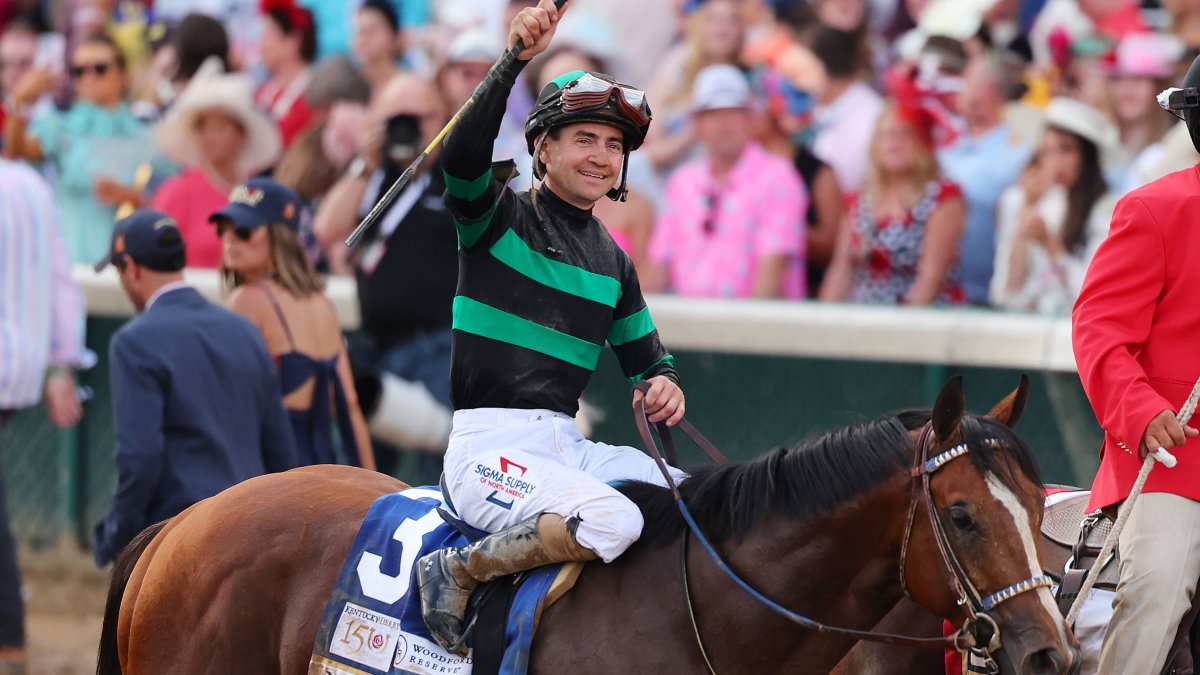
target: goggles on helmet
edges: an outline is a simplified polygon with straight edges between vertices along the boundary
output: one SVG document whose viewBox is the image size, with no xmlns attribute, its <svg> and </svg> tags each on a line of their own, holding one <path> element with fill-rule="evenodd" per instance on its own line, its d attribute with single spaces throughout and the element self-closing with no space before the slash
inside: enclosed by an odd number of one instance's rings
<svg viewBox="0 0 1200 675">
<path fill-rule="evenodd" d="M 649 124 L 650 118 L 645 102 L 645 92 L 626 85 L 614 83 L 595 76 L 590 73 L 586 73 L 563 87 L 561 95 L 561 107 L 564 112 L 575 112 L 604 107 L 615 93 L 619 109 L 628 120 L 638 127 L 643 127 Z"/>
</svg>

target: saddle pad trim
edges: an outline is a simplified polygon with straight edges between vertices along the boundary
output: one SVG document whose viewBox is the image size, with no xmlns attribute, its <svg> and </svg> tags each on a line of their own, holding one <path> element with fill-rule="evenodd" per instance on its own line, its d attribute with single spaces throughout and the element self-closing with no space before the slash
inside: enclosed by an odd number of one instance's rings
<svg viewBox="0 0 1200 675">
<path fill-rule="evenodd" d="M 326 658 L 318 655 L 313 655 L 310 661 L 309 668 L 306 675 L 370 675 L 370 673 Z"/>
<path fill-rule="evenodd" d="M 578 581 L 585 564 L 577 561 L 563 564 L 538 608 L 535 614 L 533 627 L 535 632 L 538 628 L 543 611 L 568 593 Z"/>
</svg>

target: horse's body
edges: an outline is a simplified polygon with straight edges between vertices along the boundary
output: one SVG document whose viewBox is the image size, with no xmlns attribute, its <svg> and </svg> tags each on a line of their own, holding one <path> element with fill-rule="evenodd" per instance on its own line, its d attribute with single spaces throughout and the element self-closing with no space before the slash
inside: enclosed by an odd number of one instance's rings
<svg viewBox="0 0 1200 675">
<path fill-rule="evenodd" d="M 136 540 L 115 568 L 98 673 L 143 674 L 221 672 L 304 674 L 321 614 L 362 518 L 376 497 L 405 487 L 382 475 L 349 467 L 308 467 L 251 480 L 195 506 Z M 682 485 L 682 492 L 698 521 L 734 570 L 776 602 L 827 624 L 865 630 L 875 625 L 901 600 L 901 552 L 908 538 L 906 576 L 911 594 L 932 611 L 954 617 L 961 612 L 933 538 L 931 520 L 919 501 L 911 530 L 906 525 L 912 482 L 905 464 L 911 460 L 913 436 L 895 419 L 833 434 L 800 451 L 779 449 L 748 465 L 704 468 Z M 612 564 L 589 563 L 574 590 L 544 613 L 533 647 L 532 673 L 705 673 L 706 668 L 685 604 L 678 557 L 685 528 L 667 491 L 636 483 L 625 488 L 647 516 L 643 539 Z M 948 447 L 961 433 L 971 447 L 970 458 L 947 463 L 933 484 L 933 497 L 963 563 L 973 584 L 988 594 L 1030 576 L 1029 547 L 1020 532 L 1037 527 L 1041 511 L 1040 491 L 1023 445 L 1011 456 L 982 446 L 1021 443 L 1003 424 L 945 409 L 940 397 L 932 419 L 941 446 Z M 829 673 L 854 644 L 854 638 L 808 631 L 772 613 L 730 582 L 692 539 L 688 557 L 688 577 L 700 636 L 717 673 Z M 1063 674 L 1073 658 L 1060 618 L 1044 588 L 1020 595 L 991 612 L 1004 634 L 1006 673 Z M 1000 421 L 1015 421 L 1019 408 L 1002 410 Z M 965 508 L 975 522 L 969 529 L 960 522 Z"/>
</svg>

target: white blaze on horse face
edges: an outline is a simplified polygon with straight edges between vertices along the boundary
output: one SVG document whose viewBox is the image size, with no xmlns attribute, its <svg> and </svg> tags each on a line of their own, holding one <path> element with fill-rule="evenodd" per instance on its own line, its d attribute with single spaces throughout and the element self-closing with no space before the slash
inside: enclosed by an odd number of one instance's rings
<svg viewBox="0 0 1200 675">
<path fill-rule="evenodd" d="M 1029 566 L 1029 578 L 1043 576 L 1038 555 L 1036 542 L 1030 522 L 1030 515 L 1015 493 L 996 476 L 989 472 L 986 479 L 986 483 L 992 496 L 1006 508 L 1012 517 L 1026 553 Z M 1055 617 L 1064 643 L 1066 645 L 1066 637 L 1061 614 L 1049 589 L 1044 587 L 1034 590 L 1050 617 Z"/>
</svg>

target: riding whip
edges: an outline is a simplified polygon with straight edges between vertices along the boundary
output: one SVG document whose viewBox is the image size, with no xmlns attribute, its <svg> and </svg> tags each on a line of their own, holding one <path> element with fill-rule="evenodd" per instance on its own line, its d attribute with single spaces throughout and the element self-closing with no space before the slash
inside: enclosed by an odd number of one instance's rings
<svg viewBox="0 0 1200 675">
<path fill-rule="evenodd" d="M 422 163 L 454 128 L 461 118 L 493 83 L 502 72 L 508 69 L 526 47 L 522 39 L 518 39 L 515 45 L 499 57 L 465 103 L 460 108 L 442 129 L 390 187 L 345 241 L 346 246 L 353 248 L 365 232 L 378 220 L 411 180 Z M 568 0 L 555 0 L 555 8 L 561 10 Z"/>
<path fill-rule="evenodd" d="M 1121 532 L 1156 462 L 1161 462 L 1169 468 L 1175 467 L 1177 459 L 1162 447 L 1154 452 L 1147 455 L 1129 496 L 1121 506 L 1118 512 L 1118 516 L 1097 557 L 1096 562 L 1089 571 L 1066 617 L 1066 625 L 1073 625 L 1082 607 L 1083 602 L 1092 589 L 1107 558 L 1114 548 Z M 1176 417 L 1180 425 L 1186 425 L 1195 410 L 1200 399 L 1200 380 L 1197 380 L 1188 398 Z"/>
</svg>

